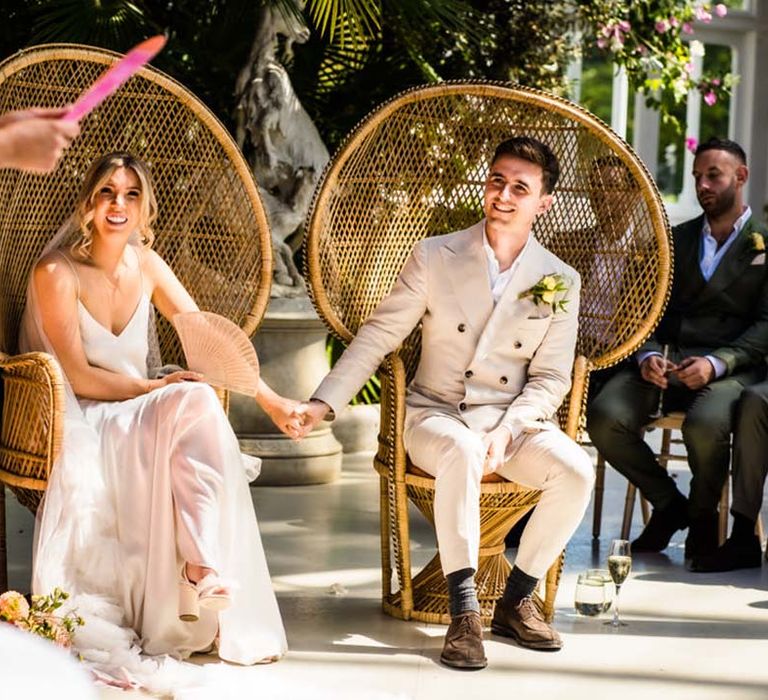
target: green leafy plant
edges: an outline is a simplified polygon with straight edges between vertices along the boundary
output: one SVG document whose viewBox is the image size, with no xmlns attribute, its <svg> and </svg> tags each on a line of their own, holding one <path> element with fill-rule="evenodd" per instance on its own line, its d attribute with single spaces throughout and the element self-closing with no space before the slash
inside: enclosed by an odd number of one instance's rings
<svg viewBox="0 0 768 700">
<path fill-rule="evenodd" d="M 77 615 L 75 611 L 69 611 L 62 615 L 56 613 L 70 596 L 57 587 L 48 595 L 32 595 L 30 604 L 23 595 L 15 591 L 8 591 L 0 595 L 0 621 L 11 624 L 20 629 L 52 641 L 57 645 L 67 648 L 71 646 L 76 628 L 84 624 L 83 619 Z"/>
</svg>

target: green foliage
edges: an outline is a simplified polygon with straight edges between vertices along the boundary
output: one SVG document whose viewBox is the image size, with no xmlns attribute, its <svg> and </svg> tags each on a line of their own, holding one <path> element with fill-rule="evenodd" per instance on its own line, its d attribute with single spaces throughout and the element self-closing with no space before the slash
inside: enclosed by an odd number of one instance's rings
<svg viewBox="0 0 768 700">
<path fill-rule="evenodd" d="M 706 70 L 700 79 L 692 78 L 694 54 L 703 55 L 703 45 L 695 40 L 683 41 L 694 34 L 692 23 L 696 21 L 707 23 L 712 21 L 713 13 L 723 15 L 728 11 L 723 3 L 715 5 L 697 0 L 636 0 L 630 4 L 613 0 L 572 0 L 578 8 L 579 25 L 608 59 L 625 68 L 631 88 L 645 95 L 647 105 L 660 111 L 664 122 L 669 123 L 679 134 L 681 123 L 675 108 L 686 100 L 689 91 L 695 89 L 700 91 L 707 105 L 712 105 L 728 96 L 737 78 L 728 71 L 715 73 Z"/>
</svg>

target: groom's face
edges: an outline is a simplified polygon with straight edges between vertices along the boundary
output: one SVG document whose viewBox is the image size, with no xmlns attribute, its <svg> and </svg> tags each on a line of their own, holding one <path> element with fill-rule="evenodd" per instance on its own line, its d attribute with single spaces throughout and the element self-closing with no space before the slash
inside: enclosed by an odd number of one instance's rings
<svg viewBox="0 0 768 700">
<path fill-rule="evenodd" d="M 537 164 L 511 155 L 503 155 L 496 159 L 491 165 L 484 192 L 484 212 L 488 223 L 495 226 L 525 233 L 529 231 L 536 216 L 547 210 L 551 204 L 552 196 L 544 192 L 542 167 Z"/>
</svg>

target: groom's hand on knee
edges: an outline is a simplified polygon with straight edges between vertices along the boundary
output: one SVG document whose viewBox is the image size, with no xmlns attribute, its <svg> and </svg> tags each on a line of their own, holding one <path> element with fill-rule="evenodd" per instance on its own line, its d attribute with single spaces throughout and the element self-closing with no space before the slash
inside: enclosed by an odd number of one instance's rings
<svg viewBox="0 0 768 700">
<path fill-rule="evenodd" d="M 486 457 L 484 467 L 484 473 L 496 472 L 505 462 L 506 449 L 511 439 L 511 434 L 507 428 L 503 426 L 499 426 L 483 436 L 483 443 L 486 449 Z"/>
</svg>

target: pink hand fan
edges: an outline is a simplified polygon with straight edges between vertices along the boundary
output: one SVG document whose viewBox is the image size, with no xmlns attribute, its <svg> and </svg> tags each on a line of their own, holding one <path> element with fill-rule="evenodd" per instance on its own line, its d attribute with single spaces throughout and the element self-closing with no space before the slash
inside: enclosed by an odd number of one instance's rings
<svg viewBox="0 0 768 700">
<path fill-rule="evenodd" d="M 166 42 L 166 37 L 162 35 L 157 35 L 140 43 L 98 78 L 78 99 L 63 118 L 68 121 L 79 121 L 94 109 L 122 85 L 142 67 L 152 59 L 164 46 Z"/>
<path fill-rule="evenodd" d="M 210 312 L 197 311 L 177 314 L 173 316 L 173 325 L 181 341 L 189 370 L 201 373 L 210 384 L 253 397 L 257 396 L 259 383 L 259 365 L 257 356 L 249 338 L 237 325 L 224 317 Z"/>
</svg>

